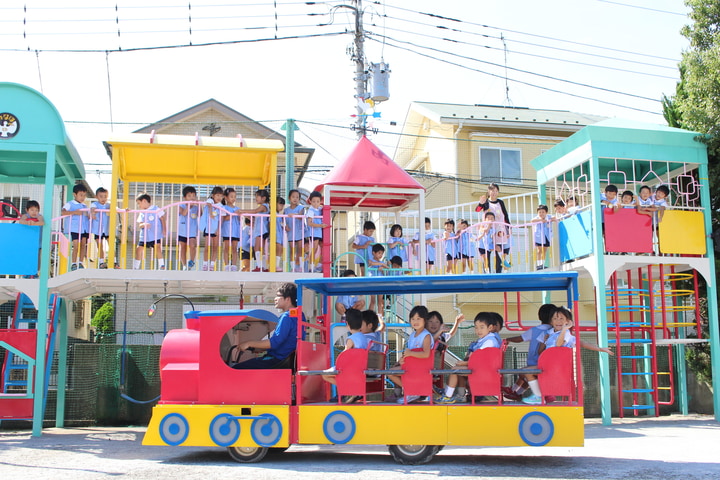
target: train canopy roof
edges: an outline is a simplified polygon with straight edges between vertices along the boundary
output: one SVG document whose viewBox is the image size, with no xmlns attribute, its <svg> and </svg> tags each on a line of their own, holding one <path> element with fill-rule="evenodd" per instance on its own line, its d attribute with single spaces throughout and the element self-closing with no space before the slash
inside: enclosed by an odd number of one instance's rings
<svg viewBox="0 0 720 480">
<path fill-rule="evenodd" d="M 325 295 L 336 296 L 355 294 L 388 294 L 392 295 L 409 294 L 440 294 L 478 292 L 487 293 L 529 291 L 568 291 L 569 300 L 577 301 L 577 272 L 551 272 L 545 273 L 536 272 L 532 273 L 512 273 L 488 275 L 439 275 L 427 276 L 417 275 L 372 277 L 322 278 L 300 279 L 295 282 L 299 287 L 309 289 Z"/>
</svg>

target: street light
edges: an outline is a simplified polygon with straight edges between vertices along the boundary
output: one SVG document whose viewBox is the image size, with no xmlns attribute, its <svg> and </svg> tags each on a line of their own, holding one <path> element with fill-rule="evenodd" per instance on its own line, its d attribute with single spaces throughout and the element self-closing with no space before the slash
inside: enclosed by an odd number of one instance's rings
<svg viewBox="0 0 720 480">
<path fill-rule="evenodd" d="M 189 303 L 192 309 L 195 310 L 195 307 L 193 303 L 187 296 L 180 294 L 170 293 L 172 294 L 166 294 L 161 297 L 153 302 L 150 306 L 148 310 L 148 317 L 152 317 L 156 310 L 158 303 L 170 297 L 178 297 L 182 298 Z"/>
</svg>

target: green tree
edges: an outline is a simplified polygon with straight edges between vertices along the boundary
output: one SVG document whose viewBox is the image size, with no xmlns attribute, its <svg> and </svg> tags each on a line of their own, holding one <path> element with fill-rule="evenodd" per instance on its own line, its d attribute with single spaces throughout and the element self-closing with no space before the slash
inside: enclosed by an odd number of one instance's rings
<svg viewBox="0 0 720 480">
<path fill-rule="evenodd" d="M 689 17 L 692 21 L 680 31 L 690 41 L 690 47 L 684 52 L 679 66 L 680 80 L 677 85 L 675 95 L 671 98 L 663 97 L 663 113 L 668 125 L 699 132 L 704 135 L 700 138 L 708 147 L 709 184 L 713 222 L 716 229 L 720 223 L 720 3 L 716 0 L 686 0 L 685 4 L 690 8 Z M 710 349 L 708 344 L 699 344 L 687 350 L 686 359 L 690 368 L 703 380 L 710 380 Z M 702 317 L 707 323 L 707 303 L 701 302 Z M 716 252 L 715 261 L 719 260 Z M 704 334 L 707 338 L 707 327 Z"/>
<path fill-rule="evenodd" d="M 91 322 L 91 326 L 96 330 L 96 334 L 105 334 L 115 332 L 114 317 L 114 307 L 112 302 L 105 302 L 96 312 Z"/>
</svg>

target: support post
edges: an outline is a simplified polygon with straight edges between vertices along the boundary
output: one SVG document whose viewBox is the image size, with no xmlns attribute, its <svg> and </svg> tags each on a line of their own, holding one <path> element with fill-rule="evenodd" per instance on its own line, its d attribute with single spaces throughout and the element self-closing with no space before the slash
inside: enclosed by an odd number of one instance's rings
<svg viewBox="0 0 720 480">
<path fill-rule="evenodd" d="M 58 340 L 58 364 L 57 387 L 56 414 L 56 428 L 64 428 L 66 390 L 67 380 L 68 351 L 68 317 L 67 313 L 68 305 L 61 297 L 58 301 L 56 315 L 58 315 L 58 328 L 56 333 Z"/>
<path fill-rule="evenodd" d="M 594 228 L 592 237 L 594 257 L 597 267 L 597 272 L 595 294 L 595 299 L 597 322 L 597 339 L 600 347 L 608 347 L 606 283 L 603 234 L 602 228 Z M 610 373 L 609 359 L 607 355 L 599 355 L 599 371 L 601 411 L 603 425 L 608 425 L 612 424 Z M 600 176 L 599 169 L 599 159 L 593 156 L 590 160 L 590 170 L 592 186 L 592 192 L 600 192 L 599 180 Z M 602 205 L 595 199 L 592 203 L 593 225 L 602 226 Z M 615 346 L 619 353 L 620 345 Z"/>
<path fill-rule="evenodd" d="M 37 332 L 35 363 L 35 373 L 33 389 L 33 417 L 32 436 L 41 436 L 44 416 L 44 405 L 45 389 L 44 385 L 46 380 L 45 370 L 46 358 L 46 346 L 48 311 L 48 285 L 50 261 L 51 228 L 49 224 L 42 230 L 41 243 L 43 251 L 41 256 L 37 306 L 38 313 L 36 326 Z M 44 219 L 52 219 L 53 194 L 56 166 L 56 153 L 54 145 L 49 145 L 46 152 L 46 160 L 43 206 Z M 32 388 L 28 384 L 28 389 Z"/>
<path fill-rule="evenodd" d="M 711 355 L 712 381 L 713 387 L 713 398 L 714 416 L 716 421 L 720 421 L 720 334 L 718 322 L 718 305 L 716 280 L 717 281 L 714 258 L 714 252 L 712 240 L 712 227 L 710 195 L 709 174 L 707 164 L 700 164 L 699 169 L 699 175 L 701 199 L 704 215 L 704 221 L 706 241 L 706 250 L 709 262 L 709 275 L 706 281 L 707 306 Z"/>
</svg>

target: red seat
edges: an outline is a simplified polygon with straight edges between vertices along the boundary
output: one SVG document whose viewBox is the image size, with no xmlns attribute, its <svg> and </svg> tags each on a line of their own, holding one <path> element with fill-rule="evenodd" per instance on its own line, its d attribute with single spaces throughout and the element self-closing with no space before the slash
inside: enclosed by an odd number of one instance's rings
<svg viewBox="0 0 720 480">
<path fill-rule="evenodd" d="M 543 397 L 548 395 L 564 397 L 568 397 L 574 403 L 576 396 L 576 388 L 573 370 L 573 357 L 574 349 L 566 347 L 553 347 L 543 351 L 539 357 L 538 364 L 538 368 L 543 371 L 538 376 L 539 387 L 542 393 Z"/>
<path fill-rule="evenodd" d="M 468 368 L 472 371 L 468 378 L 471 395 L 471 402 L 474 406 L 476 396 L 497 396 L 499 404 L 502 404 L 502 395 L 501 391 L 502 381 L 502 376 L 498 371 L 503 367 L 503 349 L 493 347 L 474 351 L 471 355 L 468 362 Z"/>
<path fill-rule="evenodd" d="M 432 392 L 432 385 L 433 377 L 431 373 L 435 360 L 435 350 L 437 342 L 431 351 L 429 356 L 425 358 L 411 357 L 406 358 L 402 364 L 402 368 L 405 372 L 402 376 L 402 386 L 405 397 L 412 395 L 423 396 L 429 397 L 431 405 L 433 403 Z M 414 349 L 411 351 L 422 351 L 422 349 Z"/>
<path fill-rule="evenodd" d="M 339 373 L 335 376 L 338 397 L 339 401 L 343 396 L 366 396 L 366 376 L 364 372 L 367 367 L 368 359 L 368 350 L 364 349 L 353 348 L 340 353 L 336 361 L 336 369 Z"/>
</svg>

